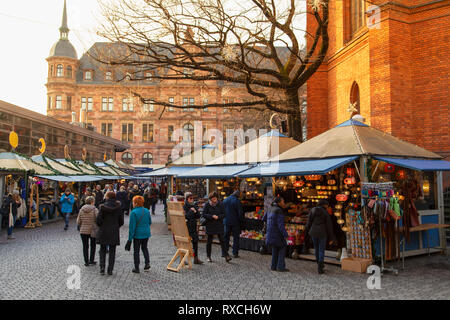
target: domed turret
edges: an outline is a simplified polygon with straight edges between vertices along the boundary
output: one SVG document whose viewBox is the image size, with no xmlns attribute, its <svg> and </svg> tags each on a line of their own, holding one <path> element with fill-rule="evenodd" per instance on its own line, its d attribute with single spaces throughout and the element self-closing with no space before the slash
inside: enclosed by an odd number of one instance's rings
<svg viewBox="0 0 450 320">
<path fill-rule="evenodd" d="M 60 32 L 60 38 L 52 47 L 50 51 L 49 57 L 67 57 L 77 59 L 77 54 L 75 49 L 68 39 L 68 34 L 70 30 L 67 25 L 67 18 L 66 1 L 64 1 L 64 5 L 62 23 L 61 27 L 59 28 Z"/>
</svg>

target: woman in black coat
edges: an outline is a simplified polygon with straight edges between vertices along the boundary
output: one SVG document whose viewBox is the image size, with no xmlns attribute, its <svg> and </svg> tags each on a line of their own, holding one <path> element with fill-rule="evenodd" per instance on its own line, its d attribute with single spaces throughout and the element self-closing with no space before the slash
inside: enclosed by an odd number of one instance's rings
<svg viewBox="0 0 450 320">
<path fill-rule="evenodd" d="M 109 246 L 109 254 L 108 275 L 112 275 L 115 259 L 116 246 L 120 244 L 120 238 L 119 229 L 124 223 L 124 217 L 120 202 L 116 200 L 115 192 L 107 192 L 106 197 L 106 201 L 100 206 L 99 213 L 96 220 L 97 224 L 99 227 L 96 239 L 98 244 L 100 245 L 100 274 L 104 275 L 105 273 L 106 247 Z"/>
<path fill-rule="evenodd" d="M 231 260 L 231 257 L 226 253 L 224 239 L 224 226 L 223 221 L 225 217 L 225 212 L 222 203 L 219 202 L 217 192 L 212 192 L 209 196 L 209 201 L 205 204 L 202 215 L 206 220 L 207 247 L 207 258 L 208 262 L 212 262 L 211 255 L 213 236 L 217 235 L 219 239 L 222 251 L 222 256 L 225 257 L 227 263 Z"/>
<path fill-rule="evenodd" d="M 197 226 L 197 221 L 200 217 L 200 212 L 198 207 L 194 200 L 192 193 L 186 193 L 185 198 L 186 198 L 185 203 L 183 207 L 184 212 L 187 226 L 189 234 L 192 240 L 193 249 L 194 253 L 194 264 L 204 264 L 198 257 L 198 242 L 199 240 Z"/>
</svg>

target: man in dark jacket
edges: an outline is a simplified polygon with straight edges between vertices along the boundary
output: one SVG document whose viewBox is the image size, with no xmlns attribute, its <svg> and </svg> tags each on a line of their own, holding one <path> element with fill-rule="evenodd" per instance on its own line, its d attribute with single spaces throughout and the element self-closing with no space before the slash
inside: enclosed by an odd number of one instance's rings
<svg viewBox="0 0 450 320">
<path fill-rule="evenodd" d="M 222 252 L 223 256 L 227 256 L 228 254 L 230 238 L 231 234 L 233 235 L 233 244 L 232 251 L 234 258 L 239 258 L 239 242 L 241 227 L 244 218 L 242 205 L 239 199 L 240 194 L 239 190 L 236 190 L 226 199 L 223 202 L 224 209 L 225 213 L 225 217 L 224 221 L 225 225 L 225 252 Z"/>
<path fill-rule="evenodd" d="M 94 190 L 95 198 L 95 205 L 98 209 L 101 203 L 102 204 L 104 199 L 104 195 L 101 189 L 101 185 L 97 185 L 95 191 Z"/>
<path fill-rule="evenodd" d="M 97 234 L 97 244 L 100 244 L 100 274 L 104 275 L 105 273 L 106 247 L 109 246 L 109 254 L 108 275 L 112 275 L 115 259 L 116 246 L 120 244 L 120 238 L 119 229 L 124 223 L 124 217 L 120 202 L 116 200 L 116 196 L 114 192 L 108 192 L 106 195 L 106 202 L 100 206 L 99 213 L 96 220 L 97 224 L 99 227 Z"/>
<path fill-rule="evenodd" d="M 207 261 L 212 263 L 211 255 L 213 236 L 217 235 L 223 252 L 225 252 L 225 245 L 223 236 L 224 234 L 224 226 L 223 221 L 225 217 L 225 214 L 222 203 L 219 202 L 218 196 L 216 192 L 209 193 L 209 200 L 204 206 L 202 215 L 206 220 L 207 247 L 206 245 L 207 253 Z M 225 258 L 227 263 L 231 260 L 230 256 L 226 254 Z"/>
<path fill-rule="evenodd" d="M 284 215 L 283 210 L 286 206 L 283 198 L 278 196 L 274 200 L 268 211 L 263 217 L 263 221 L 267 222 L 266 244 L 272 248 L 272 257 L 271 270 L 274 271 L 276 270 L 282 272 L 286 272 L 290 270 L 285 267 L 285 261 L 287 242 L 286 240 L 288 236 L 287 232 L 285 228 Z"/>
<path fill-rule="evenodd" d="M 184 212 L 187 226 L 189 234 L 192 240 L 193 249 L 194 253 L 194 264 L 204 264 L 198 257 L 198 242 L 199 240 L 197 226 L 197 222 L 200 217 L 200 212 L 198 206 L 194 201 L 194 196 L 189 191 L 185 196 L 185 203 L 183 207 Z"/>
<path fill-rule="evenodd" d="M 306 227 L 306 231 L 310 236 L 313 242 L 315 250 L 316 259 L 318 266 L 318 273 L 323 275 L 324 271 L 324 262 L 325 248 L 328 240 L 330 245 L 336 241 L 333 231 L 331 218 L 326 209 L 328 208 L 328 200 L 322 199 L 318 202 L 318 206 L 312 209 L 309 215 L 308 220 Z"/>
</svg>

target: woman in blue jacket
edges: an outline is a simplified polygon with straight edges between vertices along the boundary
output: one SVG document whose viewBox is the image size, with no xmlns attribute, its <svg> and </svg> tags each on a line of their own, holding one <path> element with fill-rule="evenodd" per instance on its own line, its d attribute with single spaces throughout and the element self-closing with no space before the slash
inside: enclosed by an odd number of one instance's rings
<svg viewBox="0 0 450 320">
<path fill-rule="evenodd" d="M 65 225 L 64 230 L 67 230 L 69 225 L 69 217 L 73 210 L 73 206 L 75 201 L 74 196 L 69 188 L 65 189 L 65 193 L 61 196 L 60 200 L 61 208 L 61 212 L 65 219 Z"/>
<path fill-rule="evenodd" d="M 286 207 L 283 198 L 278 196 L 274 200 L 268 212 L 263 216 L 263 221 L 267 222 L 266 243 L 269 246 L 271 246 L 272 252 L 272 257 L 271 270 L 274 271 L 286 272 L 290 270 L 288 270 L 285 265 L 285 259 L 287 243 L 286 238 L 287 240 L 288 235 L 285 226 L 283 210 Z"/>
<path fill-rule="evenodd" d="M 144 272 L 149 271 L 150 267 L 149 253 L 148 248 L 148 241 L 151 235 L 150 228 L 151 223 L 152 225 L 151 217 L 148 209 L 144 208 L 144 198 L 141 196 L 135 196 L 132 198 L 132 202 L 134 209 L 130 212 L 129 229 L 129 236 L 128 240 L 133 241 L 134 257 L 134 262 L 135 268 L 131 271 L 134 273 L 139 273 L 140 255 L 140 250 L 142 250 L 144 256 L 145 262 Z"/>
</svg>

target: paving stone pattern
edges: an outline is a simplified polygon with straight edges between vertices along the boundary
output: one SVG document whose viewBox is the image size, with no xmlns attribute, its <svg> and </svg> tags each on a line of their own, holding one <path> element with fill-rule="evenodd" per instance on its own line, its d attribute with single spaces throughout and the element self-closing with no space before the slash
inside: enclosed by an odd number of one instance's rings
<svg viewBox="0 0 450 320">
<path fill-rule="evenodd" d="M 200 266 L 194 265 L 192 270 L 185 269 L 178 273 L 167 271 L 166 267 L 176 250 L 173 245 L 172 237 L 166 226 L 162 212 L 162 206 L 158 205 L 157 215 L 153 217 L 152 236 L 149 242 L 151 269 L 147 274 L 142 271 L 142 264 L 140 274 L 132 274 L 133 262 L 132 252 L 123 250 L 128 234 L 128 217 L 121 229 L 121 246 L 117 248 L 115 269 L 112 276 L 100 275 L 98 266 L 84 267 L 81 240 L 75 225 L 75 219 L 71 219 L 69 231 L 63 231 L 64 224 L 61 220 L 33 230 L 17 229 L 15 233 L 16 240 L 6 240 L 5 229 L 0 233 L 0 299 L 175 299 L 179 300 L 202 299 L 274 299 L 279 300 L 314 299 L 450 299 L 450 257 L 439 255 L 412 258 L 406 259 L 406 269 L 400 271 L 398 276 L 386 273 L 381 280 L 381 290 L 368 290 L 366 284 L 369 275 L 343 271 L 335 265 L 326 265 L 326 274 L 317 275 L 316 264 L 310 261 L 287 259 L 287 267 L 292 271 L 285 273 L 274 272 L 269 270 L 271 256 L 242 250 L 239 258 L 227 263 L 221 258 L 219 245 L 213 245 L 213 263 L 206 263 Z M 78 265 L 81 269 L 81 289 L 71 290 L 67 288 L 67 279 L 71 276 L 66 272 L 69 265 Z M 206 260 L 205 242 L 199 244 L 200 259 Z"/>
</svg>

